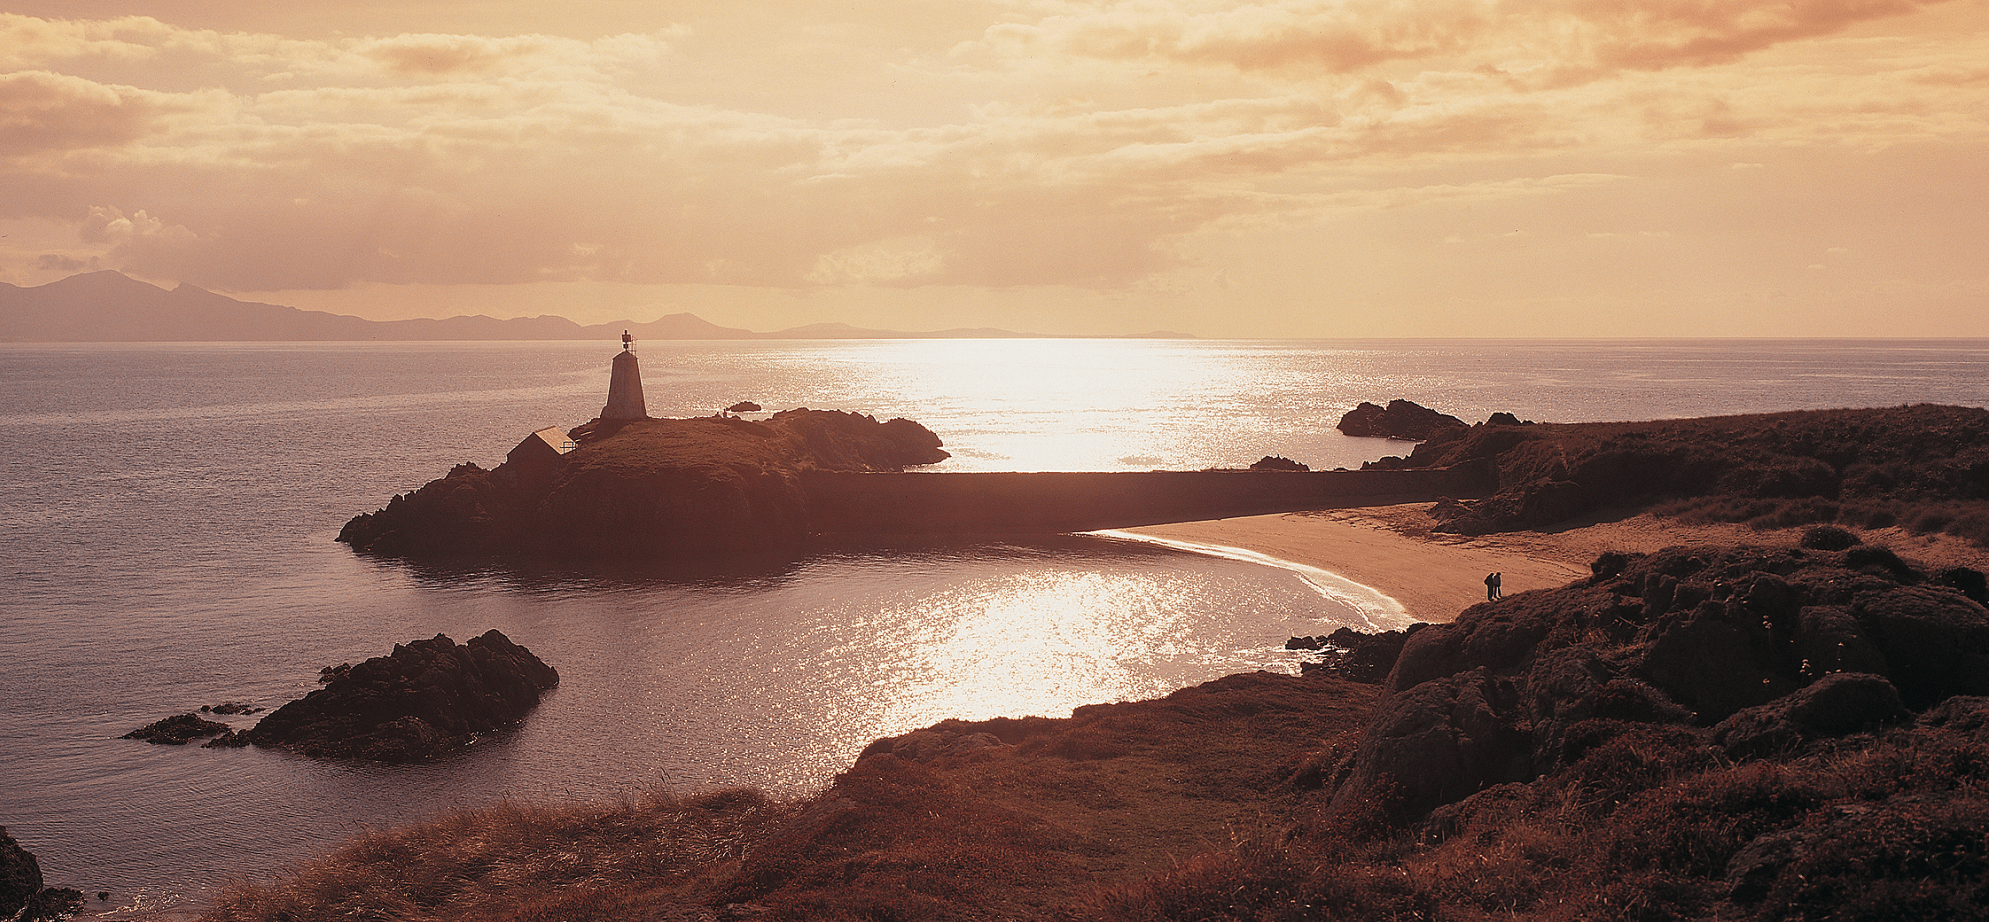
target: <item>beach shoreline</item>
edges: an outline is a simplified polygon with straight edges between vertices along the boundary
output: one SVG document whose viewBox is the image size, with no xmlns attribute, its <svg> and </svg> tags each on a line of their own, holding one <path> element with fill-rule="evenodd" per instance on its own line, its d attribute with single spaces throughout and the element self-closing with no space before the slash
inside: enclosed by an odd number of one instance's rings
<svg viewBox="0 0 1990 922">
<path fill-rule="evenodd" d="M 1499 571 L 1503 595 L 1559 587 L 1590 576 L 1589 563 L 1604 552 L 1648 553 L 1672 546 L 1736 546 L 1798 547 L 1803 528 L 1759 530 L 1736 524 L 1687 524 L 1646 513 L 1617 512 L 1594 515 L 1547 530 L 1511 532 L 1471 537 L 1431 533 L 1430 502 L 1243 517 L 1122 529 L 1131 536 L 1238 549 L 1329 572 L 1396 601 L 1410 621 L 1450 622 L 1472 605 L 1486 601 L 1485 575 Z M 1867 543 L 1885 545 L 1903 557 L 1938 566 L 1984 567 L 1984 551 L 1947 536 L 1916 536 L 1891 528 L 1858 532 Z"/>
</svg>

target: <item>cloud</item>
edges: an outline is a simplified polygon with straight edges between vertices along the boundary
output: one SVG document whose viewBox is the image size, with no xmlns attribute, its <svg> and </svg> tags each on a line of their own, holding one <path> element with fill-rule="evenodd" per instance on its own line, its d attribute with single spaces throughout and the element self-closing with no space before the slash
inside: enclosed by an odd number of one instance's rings
<svg viewBox="0 0 1990 922">
<path fill-rule="evenodd" d="M 1089 57 L 1223 66 L 1245 71 L 1282 70 L 1344 75 L 1360 73 L 1390 62 L 1437 62 L 1463 68 L 1485 65 L 1511 75 L 1531 74 L 1555 83 L 1595 79 L 1618 70 L 1653 70 L 1724 63 L 1782 43 L 1830 34 L 1864 21 L 1908 12 L 1943 0 L 1736 0 L 1714 3 L 1685 0 L 1565 0 L 1543 3 L 1488 0 L 1289 0 L 1240 4 L 1129 0 L 1025 23 L 991 27 L 984 40 L 1032 55 L 1049 48 Z"/>
<path fill-rule="evenodd" d="M 823 115 L 779 84 L 779 60 L 756 86 L 687 89 L 681 63 L 711 37 L 690 28 L 596 38 L 415 34 L 300 41 L 275 36 L 178 29 L 150 19 L 56 22 L 0 14 L 0 55 L 29 66 L 0 77 L 0 213 L 64 223 L 110 265 L 223 290 L 334 288 L 359 284 L 614 280 L 789 287 L 860 285 L 1080 286 L 1128 291 L 1199 259 L 1189 241 L 1233 228 L 1312 222 L 1332 214 L 1587 192 L 1622 181 L 1614 164 L 1576 164 L 1562 158 L 1646 156 L 1697 145 L 1880 143 L 1981 133 L 1981 82 L 1932 78 L 1981 65 L 1910 54 L 1857 71 L 1788 64 L 1730 72 L 1717 62 L 1909 7 L 1909 0 L 1806 0 L 1726 6 L 1579 0 L 1516 7 L 1494 0 L 1278 2 L 1241 6 L 1144 0 L 1096 7 L 1062 3 L 1050 14 L 982 30 L 964 47 L 850 49 L 851 82 L 884 99 L 864 121 Z M 1736 149 L 1719 162 L 1756 162 L 1761 151 Z M 896 109 L 890 102 L 917 92 L 928 105 Z"/>
<path fill-rule="evenodd" d="M 125 144 L 147 134 L 162 111 L 155 96 L 124 87 L 111 87 L 68 76 L 41 71 L 0 74 L 0 157 L 20 157 L 43 151 L 69 151 Z"/>
<path fill-rule="evenodd" d="M 36 268 L 42 271 L 69 274 L 96 270 L 101 262 L 97 259 L 82 260 L 60 254 L 43 254 L 36 259 Z"/>
</svg>

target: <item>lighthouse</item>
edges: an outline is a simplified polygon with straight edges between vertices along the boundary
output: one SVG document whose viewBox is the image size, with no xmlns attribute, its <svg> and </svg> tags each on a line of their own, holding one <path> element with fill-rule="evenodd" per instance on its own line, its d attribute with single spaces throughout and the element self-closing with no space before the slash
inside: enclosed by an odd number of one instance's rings
<svg viewBox="0 0 1990 922">
<path fill-rule="evenodd" d="M 607 403 L 599 416 L 604 420 L 634 420 L 647 418 L 646 409 L 637 357 L 633 351 L 633 338 L 627 330 L 622 334 L 623 350 L 613 359 Z"/>
</svg>

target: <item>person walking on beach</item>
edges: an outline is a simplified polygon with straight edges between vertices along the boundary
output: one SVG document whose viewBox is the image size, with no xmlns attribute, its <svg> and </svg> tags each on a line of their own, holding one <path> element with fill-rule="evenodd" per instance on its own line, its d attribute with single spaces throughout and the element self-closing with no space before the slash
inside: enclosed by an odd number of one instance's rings
<svg viewBox="0 0 1990 922">
<path fill-rule="evenodd" d="M 1489 601 L 1501 599 L 1501 573 L 1496 571 L 1488 574 L 1484 581 L 1487 588 L 1487 597 Z"/>
</svg>

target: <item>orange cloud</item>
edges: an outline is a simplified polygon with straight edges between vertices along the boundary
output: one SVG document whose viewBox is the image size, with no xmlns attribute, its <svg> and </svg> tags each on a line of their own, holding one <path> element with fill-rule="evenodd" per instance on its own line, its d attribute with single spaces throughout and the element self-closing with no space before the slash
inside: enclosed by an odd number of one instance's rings
<svg viewBox="0 0 1990 922">
<path fill-rule="evenodd" d="M 920 26 L 918 48 L 886 21 L 785 23 L 754 16 L 645 33 L 596 36 L 399 34 L 312 39 L 174 27 L 151 18 L 64 22 L 0 14 L 0 58 L 18 66 L 0 79 L 0 214 L 73 228 L 78 262 L 93 255 L 134 272 L 227 290 L 333 289 L 362 284 L 587 282 L 805 288 L 956 286 L 1180 292 L 1191 269 L 1244 291 L 1246 272 L 1220 272 L 1230 234 L 1312 233 L 1333 222 L 1506 207 L 1580 210 L 1625 194 L 1659 160 L 1775 162 L 1779 151 L 1878 149 L 1907 144 L 1981 145 L 1985 110 L 1981 42 L 1922 24 L 1923 34 L 1818 38 L 1922 4 L 1909 0 L 1748 0 L 1726 5 L 1666 0 L 1268 2 L 1244 5 L 1146 0 L 1098 6 L 1065 4 L 992 27 L 951 6 Z M 763 44 L 806 59 L 806 81 L 779 55 L 756 57 L 758 29 L 786 29 Z"/>
<path fill-rule="evenodd" d="M 21 157 L 41 152 L 78 150 L 125 144 L 148 133 L 161 113 L 152 96 L 128 88 L 108 87 L 80 79 L 39 70 L 0 75 L 0 156 Z"/>
<path fill-rule="evenodd" d="M 1538 71 L 1565 81 L 1580 73 L 1587 80 L 1617 70 L 1649 70 L 1725 63 L 1777 44 L 1834 33 L 1855 24 L 1944 2 L 1940 0 L 1566 0 L 1560 3 L 1507 3 L 1494 0 L 1284 0 L 1196 9 L 1194 4 L 1133 0 L 1079 13 L 1050 17 L 1034 24 L 1006 24 L 989 30 L 993 43 L 1055 48 L 1084 56 L 1228 66 L 1247 71 L 1289 69 L 1334 74 L 1355 74 L 1388 62 L 1461 60 L 1495 66 L 1506 72 Z"/>
</svg>

